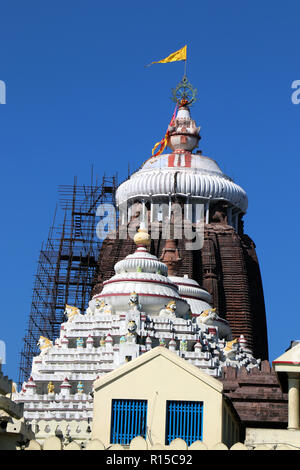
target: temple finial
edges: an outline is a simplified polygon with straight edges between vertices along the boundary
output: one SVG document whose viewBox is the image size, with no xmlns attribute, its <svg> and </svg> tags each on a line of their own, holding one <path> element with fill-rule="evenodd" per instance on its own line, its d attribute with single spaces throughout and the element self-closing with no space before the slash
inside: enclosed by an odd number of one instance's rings
<svg viewBox="0 0 300 470">
<path fill-rule="evenodd" d="M 137 233 L 134 236 L 134 242 L 137 246 L 141 246 L 146 247 L 150 245 L 151 239 L 150 234 L 148 233 L 144 222 L 141 222 L 140 226 Z"/>
<path fill-rule="evenodd" d="M 178 84 L 176 88 L 172 90 L 172 100 L 180 106 L 189 106 L 193 104 L 196 100 L 197 91 L 188 80 L 186 74 L 184 74 L 183 79 Z"/>
</svg>

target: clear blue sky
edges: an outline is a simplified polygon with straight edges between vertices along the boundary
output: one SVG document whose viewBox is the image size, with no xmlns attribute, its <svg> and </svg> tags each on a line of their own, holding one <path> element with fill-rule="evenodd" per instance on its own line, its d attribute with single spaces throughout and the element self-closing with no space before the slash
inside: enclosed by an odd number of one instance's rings
<svg viewBox="0 0 300 470">
<path fill-rule="evenodd" d="M 198 100 L 192 109 L 192 115 L 202 127 L 201 148 L 204 154 L 217 160 L 223 170 L 248 192 L 249 208 L 245 221 L 245 230 L 256 243 L 263 278 L 269 335 L 270 359 L 274 359 L 284 351 L 292 339 L 300 338 L 298 297 L 299 279 L 299 239 L 300 225 L 298 197 L 299 193 L 299 134 L 300 106 L 291 103 L 291 83 L 299 78 L 300 6 L 298 1 L 201 0 L 186 2 L 175 0 L 144 2 L 138 1 L 54 0 L 48 2 L 37 0 L 1 2 L 0 21 L 0 77 L 7 85 L 7 105 L 0 105 L 1 205 L 1 316 L 0 339 L 7 343 L 7 364 L 3 371 L 16 380 L 18 376 L 19 355 L 30 309 L 33 281 L 41 243 L 47 236 L 57 200 L 57 187 L 61 184 L 71 184 L 76 174 L 80 183 L 90 182 L 91 163 L 97 174 L 111 174 L 118 170 L 120 180 L 127 175 L 128 161 L 133 170 L 149 157 L 153 144 L 162 137 L 173 110 L 171 90 L 183 76 L 183 62 L 145 67 L 149 62 L 161 59 L 188 43 L 188 78 L 198 90 Z"/>
</svg>

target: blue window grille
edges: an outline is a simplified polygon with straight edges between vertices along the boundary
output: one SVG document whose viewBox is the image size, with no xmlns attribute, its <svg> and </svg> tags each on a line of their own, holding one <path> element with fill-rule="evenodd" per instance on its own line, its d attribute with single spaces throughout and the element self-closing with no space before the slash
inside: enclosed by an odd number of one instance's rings
<svg viewBox="0 0 300 470">
<path fill-rule="evenodd" d="M 147 400 L 135 400 L 113 399 L 112 402 L 111 431 L 111 443 L 129 444 L 134 437 L 139 436 L 146 438 L 147 412 Z"/>
<path fill-rule="evenodd" d="M 189 446 L 195 441 L 202 440 L 203 424 L 203 402 L 183 401 L 167 401 L 166 426 L 166 444 L 168 445 L 176 438 L 182 438 L 187 444 Z"/>
</svg>

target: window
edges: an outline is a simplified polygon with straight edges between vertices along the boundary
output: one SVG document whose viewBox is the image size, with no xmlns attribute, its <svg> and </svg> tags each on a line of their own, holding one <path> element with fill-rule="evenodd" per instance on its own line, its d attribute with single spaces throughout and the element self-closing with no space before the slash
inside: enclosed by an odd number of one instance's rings
<svg viewBox="0 0 300 470">
<path fill-rule="evenodd" d="M 129 444 L 134 437 L 139 436 L 146 438 L 147 408 L 147 400 L 135 400 L 113 399 L 112 402 L 111 431 L 111 443 Z"/>
<path fill-rule="evenodd" d="M 176 438 L 182 438 L 187 444 L 189 446 L 195 441 L 202 440 L 202 428 L 203 406 L 203 402 L 179 401 L 167 401 L 166 426 L 166 444 L 168 445 Z"/>
</svg>

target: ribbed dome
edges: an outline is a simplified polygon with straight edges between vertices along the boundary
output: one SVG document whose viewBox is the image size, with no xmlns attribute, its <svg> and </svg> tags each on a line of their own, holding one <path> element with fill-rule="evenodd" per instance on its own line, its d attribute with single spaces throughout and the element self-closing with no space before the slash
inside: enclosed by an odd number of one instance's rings
<svg viewBox="0 0 300 470">
<path fill-rule="evenodd" d="M 212 298 L 210 294 L 205 290 L 199 286 L 198 282 L 185 276 L 183 277 L 173 276 L 169 276 L 169 278 L 172 282 L 178 286 L 181 297 L 185 299 L 189 304 L 193 315 L 200 315 L 203 311 L 211 308 Z"/>
<path fill-rule="evenodd" d="M 178 294 L 178 286 L 167 277 L 168 270 L 166 265 L 158 260 L 156 256 L 150 254 L 145 247 L 138 247 L 135 252 L 124 259 L 115 264 L 115 270 L 116 274 L 108 280 L 104 281 L 101 293 L 93 297 L 93 299 L 101 298 L 110 305 L 115 312 L 125 312 L 128 308 L 128 301 L 130 296 L 133 292 L 139 295 L 139 301 L 143 307 L 143 311 L 149 314 L 158 315 L 161 309 L 165 307 L 170 300 L 175 300 L 176 304 L 176 312 L 178 316 L 183 316 L 189 311 L 189 303 Z"/>
<path fill-rule="evenodd" d="M 246 192 L 238 185 L 222 172 L 217 164 L 213 159 L 200 155 L 185 152 L 181 153 L 165 154 L 147 161 L 138 172 L 134 173 L 130 178 L 119 186 L 116 193 L 116 200 L 118 205 L 132 199 L 139 198 L 143 198 L 147 199 L 151 196 L 167 196 L 174 194 L 198 198 L 227 201 L 245 213 L 247 209 L 248 203 Z"/>
<path fill-rule="evenodd" d="M 196 147 L 200 138 L 200 129 L 191 117 L 189 107 L 181 105 L 174 120 L 170 124 L 168 130 L 168 146 L 172 149 L 172 153 L 154 156 L 148 159 L 142 166 L 140 170 L 135 173 L 117 189 L 116 196 L 117 205 L 130 201 L 160 197 L 169 197 L 173 195 L 185 196 L 191 200 L 196 198 L 196 202 L 215 201 L 226 201 L 239 211 L 246 212 L 248 204 L 247 196 L 244 190 L 223 173 L 216 162 L 212 159 L 198 154 L 191 153 Z"/>
<path fill-rule="evenodd" d="M 158 260 L 157 257 L 151 254 L 143 247 L 138 247 L 136 252 L 132 254 L 127 256 L 124 260 L 118 261 L 114 267 L 116 274 L 124 273 L 135 272 L 140 268 L 144 272 L 152 273 L 156 273 L 160 272 L 163 276 L 167 276 L 168 272 L 167 266 L 163 263 Z"/>
</svg>

